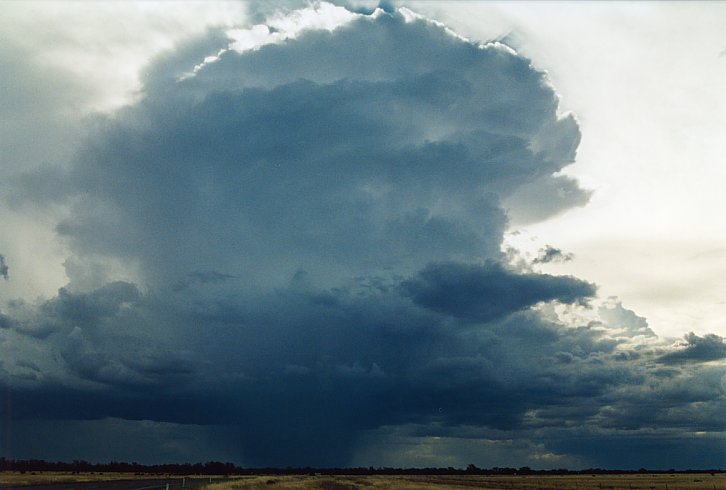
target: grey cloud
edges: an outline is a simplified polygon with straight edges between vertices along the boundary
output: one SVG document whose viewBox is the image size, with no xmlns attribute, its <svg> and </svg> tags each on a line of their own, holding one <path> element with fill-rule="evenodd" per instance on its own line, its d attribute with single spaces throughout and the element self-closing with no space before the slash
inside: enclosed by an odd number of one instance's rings
<svg viewBox="0 0 726 490">
<path fill-rule="evenodd" d="M 565 431 L 548 434 L 548 447 L 553 451 L 579 454 L 582 467 L 622 468 L 636 470 L 642 467 L 666 470 L 673 468 L 719 468 L 723 463 L 723 439 L 718 437 L 697 437 L 691 436 L 686 440 L 680 435 L 667 430 L 658 431 L 648 430 L 639 431 L 610 429 L 612 430 L 579 430 L 576 436 Z"/>
<path fill-rule="evenodd" d="M 138 379 L 133 372 L 121 363 L 118 359 L 103 352 L 96 350 L 84 336 L 82 330 L 77 327 L 69 334 L 67 344 L 60 354 L 69 370 L 83 380 L 119 386 L 137 383 Z"/>
<path fill-rule="evenodd" d="M 62 329 L 60 325 L 52 322 L 41 322 L 37 323 L 33 322 L 25 323 L 27 322 L 14 322 L 15 330 L 23 335 L 39 339 L 45 339 Z"/>
<path fill-rule="evenodd" d="M 171 463 L 187 461 L 231 461 L 236 455 L 229 448 L 228 428 L 221 426 L 200 426 L 159 422 L 148 420 L 125 420 L 121 418 L 103 418 L 87 420 L 67 420 L 60 424 L 58 420 L 41 419 L 14 421 L 11 431 L 3 431 L 4 436 L 0 448 L 6 455 L 12 448 L 12 454 L 19 459 L 29 459 L 38 454 L 44 454 L 46 459 L 52 461 L 66 461 L 69 453 L 85 461 L 148 461 L 158 463 Z M 99 445 L 98 440 L 114 442 Z"/>
<path fill-rule="evenodd" d="M 8 275 L 9 269 L 5 261 L 5 257 L 1 254 L 0 255 L 0 275 L 6 280 L 7 280 L 9 276 Z"/>
<path fill-rule="evenodd" d="M 118 281 L 106 285 L 89 293 L 73 293 L 64 288 L 60 289 L 57 297 L 43 304 L 42 309 L 44 313 L 57 319 L 75 324 L 85 324 L 95 322 L 102 318 L 114 316 L 124 304 L 132 303 L 140 300 L 140 293 L 134 284 Z"/>
<path fill-rule="evenodd" d="M 191 280 L 204 284 L 217 284 L 236 277 L 232 275 L 223 273 L 216 271 L 195 271 L 191 273 L 190 272 L 189 276 Z"/>
<path fill-rule="evenodd" d="M 39 308 L 35 305 L 29 305 L 22 301 L 12 301 L 7 304 L 6 312 L 0 313 L 0 327 L 11 330 L 20 334 L 38 339 L 44 339 L 59 330 L 61 324 L 54 318 L 49 318 L 40 311 L 42 307 Z"/>
<path fill-rule="evenodd" d="M 354 457 L 356 433 L 405 423 L 437 424 L 441 434 L 454 436 L 462 425 L 497 429 L 507 434 L 531 427 L 585 427 L 593 424 L 600 428 L 679 427 L 683 430 L 710 429 L 703 416 L 683 425 L 696 403 L 709 414 L 717 410 L 722 394 L 713 388 L 720 371 L 675 371 L 665 376 L 647 369 L 656 355 L 648 353 L 615 360 L 617 341 L 596 325 L 569 327 L 546 320 L 534 309 L 511 313 L 478 329 L 458 328 L 459 322 L 415 306 L 395 288 L 369 288 L 364 285 L 319 291 L 299 275 L 285 288 L 215 306 L 205 302 L 210 314 L 205 317 L 200 309 L 190 316 L 182 310 L 174 332 L 196 351 L 186 354 L 155 347 L 152 342 L 104 342 L 83 330 L 73 327 L 61 352 L 64 361 L 75 377 L 114 389 L 108 392 L 67 391 L 55 395 L 70 405 L 45 416 L 141 418 L 206 425 L 228 424 L 230 437 L 238 437 L 237 460 L 253 464 L 342 464 Z M 160 309 L 180 308 L 162 297 L 145 297 L 129 305 L 135 318 L 152 319 Z M 29 413 L 37 412 L 39 400 L 20 393 L 14 399 L 27 400 Z M 253 452 L 243 441 L 256 440 Z M 314 451 L 309 448 L 310 437 L 318 443 Z"/>
<path fill-rule="evenodd" d="M 248 305 L 233 304 L 228 316 L 222 322 L 217 312 L 205 318 L 191 317 L 186 325 L 176 325 L 176 335 L 191 335 L 198 321 L 206 327 L 186 340 L 187 346 L 195 345 L 195 362 L 173 353 L 121 338 L 107 342 L 93 335 L 93 329 L 73 328 L 61 342 L 63 362 L 75 377 L 115 389 L 110 399 L 98 392 L 91 397 L 68 391 L 60 396 L 71 403 L 66 413 L 74 414 L 74 405 L 84 400 L 84 417 L 109 416 L 151 418 L 197 424 L 232 424 L 241 440 L 264 440 L 247 459 L 256 464 L 272 464 L 280 460 L 310 463 L 338 464 L 349 457 L 355 432 L 414 419 L 424 423 L 434 417 L 446 424 L 482 424 L 508 429 L 519 426 L 524 413 L 533 405 L 551 404 L 603 391 L 607 374 L 590 380 L 575 375 L 583 366 L 579 365 L 566 377 L 548 371 L 539 360 L 543 354 L 564 349 L 585 353 L 611 349 L 585 333 L 573 337 L 542 321 L 534 312 L 523 312 L 478 333 L 479 339 L 434 314 L 419 310 L 393 288 L 373 289 L 361 287 L 323 291 L 292 281 L 290 288 L 251 298 Z M 170 308 L 171 304 L 152 305 L 158 299 L 145 298 L 129 305 L 134 318 L 152 318 L 157 308 Z M 306 442 L 313 436 L 320 448 L 312 452 Z M 214 366 L 199 362 L 199 358 L 214 360 Z M 327 295 L 331 301 L 319 302 L 320 295 Z M 52 309 L 62 319 L 62 309 Z M 291 431 L 291 424 L 305 426 Z"/>
<path fill-rule="evenodd" d="M 69 369 L 76 375 L 84 380 L 105 384 L 117 387 L 135 387 L 147 385 L 157 385 L 161 382 L 170 383 L 174 381 L 172 377 L 180 375 L 188 375 L 194 372 L 194 365 L 187 360 L 166 352 L 146 348 L 146 352 L 132 351 L 124 353 L 114 352 L 107 347 L 102 350 L 92 345 L 83 335 L 81 329 L 75 329 L 68 337 L 69 341 L 61 353 L 62 358 Z"/>
<path fill-rule="evenodd" d="M 7 179 L 7 191 L 3 197 L 12 208 L 22 208 L 32 205 L 63 202 L 73 190 L 73 186 L 68 181 L 67 170 L 60 165 L 43 162 L 33 169 L 11 174 Z"/>
<path fill-rule="evenodd" d="M 525 184 L 508 197 L 504 203 L 508 210 L 508 214 L 514 223 L 527 224 L 544 220 L 574 207 L 581 207 L 588 203 L 591 196 L 591 191 L 581 189 L 576 181 L 569 177 L 562 175 L 552 177 L 545 177 L 536 181 Z"/>
<path fill-rule="evenodd" d="M 529 307 L 541 301 L 557 300 L 564 303 L 580 302 L 595 294 L 595 288 L 592 284 L 570 277 L 560 277 L 543 274 L 517 274 L 507 270 L 499 263 L 488 262 L 482 265 L 469 265 L 454 263 L 446 263 L 427 266 L 415 279 L 408 280 L 401 285 L 418 305 L 458 317 L 481 321 L 488 321 L 509 313 Z"/>
<path fill-rule="evenodd" d="M 189 353 L 182 355 L 175 353 L 146 349 L 146 352 L 134 352 L 122 361 L 126 366 L 142 374 L 153 376 L 182 375 L 192 374 L 195 370 L 195 362 L 191 359 Z"/>
<path fill-rule="evenodd" d="M 474 47 L 423 21 L 406 24 L 400 14 L 358 20 L 332 33 L 313 31 L 283 45 L 269 45 L 244 54 L 228 51 L 193 77 L 157 88 L 158 73 L 148 73 L 146 99 L 114 120 L 100 121 L 92 144 L 82 151 L 68 178 L 78 194 L 71 217 L 57 227 L 80 254 L 109 254 L 124 258 L 141 258 L 149 282 L 180 282 L 199 258 L 198 250 L 207 250 L 201 268 L 240 275 L 257 284 L 278 285 L 304 262 L 309 273 L 330 279 L 397 268 L 406 274 L 433 260 L 497 258 L 506 219 L 499 200 L 534 179 L 543 180 L 572 161 L 573 153 L 562 145 L 549 146 L 537 143 L 543 133 L 554 134 L 575 146 L 580 134 L 573 120 L 556 118 L 557 99 L 544 77 L 524 59 L 498 46 Z M 367 49 L 354 62 L 349 50 L 363 44 Z M 422 39 L 432 49 L 427 57 L 420 56 Z"/>
<path fill-rule="evenodd" d="M 42 208 L 42 204 L 31 201 L 41 195 L 36 187 L 22 185 L 28 194 L 19 191 L 17 179 L 18 174 L 32 173 L 30 169 L 66 163 L 75 150 L 81 134 L 81 122 L 86 97 L 93 93 L 93 86 L 50 63 L 44 62 L 33 52 L 33 41 L 13 39 L 13 34 L 7 33 L 0 47 L 0 64 L 3 68 L 0 78 L 0 117 L 3 121 L 0 131 L 0 149 L 2 156 L 3 181 L 0 185 L 0 202 L 14 206 L 21 202 Z M 48 193 L 59 195 L 60 181 L 55 180 L 55 187 L 49 183 L 48 175 L 44 174 L 38 181 Z M 0 264 L 0 272 L 6 279 L 7 270 Z M 20 180 L 32 180 L 31 176 Z"/>
<path fill-rule="evenodd" d="M 196 361 L 176 348 L 171 348 L 165 332 L 154 331 L 154 324 L 159 321 L 168 322 L 168 318 L 161 320 L 158 312 L 143 303 L 151 300 L 143 297 L 134 284 L 118 281 L 87 292 L 73 292 L 61 287 L 57 296 L 36 305 L 20 302 L 12 302 L 2 317 L 4 327 L 25 338 L 22 343 L 33 345 L 35 354 L 49 350 L 53 359 L 51 371 L 45 371 L 50 365 L 42 363 L 44 374 L 74 384 L 74 379 L 123 386 L 145 385 L 157 383 L 172 376 L 190 374 L 196 367 Z M 22 357 L 23 353 L 19 352 L 21 362 L 34 362 Z"/>
<path fill-rule="evenodd" d="M 668 364 L 672 364 L 688 362 L 704 362 L 726 358 L 726 344 L 721 336 L 713 334 L 707 334 L 701 337 L 691 332 L 684 336 L 686 343 L 682 349 L 676 350 L 660 357 L 660 361 Z"/>
<path fill-rule="evenodd" d="M 624 308 L 620 302 L 611 298 L 610 302 L 598 308 L 598 316 L 612 328 L 623 328 L 629 336 L 643 335 L 650 337 L 656 337 L 655 333 L 649 328 L 647 320 L 643 317 L 638 316 L 634 311 Z"/>
<path fill-rule="evenodd" d="M 15 325 L 14 319 L 5 314 L 0 313 L 0 328 L 4 329 L 8 329 Z"/>
<path fill-rule="evenodd" d="M 26 368 L 36 372 L 40 372 L 41 370 L 38 366 L 38 365 L 31 361 L 23 360 L 19 360 L 15 362 L 17 366 Z"/>
<path fill-rule="evenodd" d="M 563 262 L 571 261 L 574 257 L 573 254 L 563 252 L 561 249 L 548 245 L 540 250 L 538 255 L 533 262 L 536 263 Z"/>
<path fill-rule="evenodd" d="M 216 285 L 221 284 L 228 280 L 236 278 L 236 276 L 211 270 L 207 271 L 201 271 L 197 270 L 187 274 L 186 278 L 179 281 L 171 288 L 176 291 L 181 291 L 195 284 L 202 285 Z"/>
</svg>

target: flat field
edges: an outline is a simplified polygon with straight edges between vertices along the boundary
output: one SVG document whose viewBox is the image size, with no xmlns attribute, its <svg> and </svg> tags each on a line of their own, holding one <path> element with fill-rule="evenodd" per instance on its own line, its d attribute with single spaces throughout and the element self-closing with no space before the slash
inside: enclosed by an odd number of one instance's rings
<svg viewBox="0 0 726 490">
<path fill-rule="evenodd" d="M 173 479 L 180 480 L 182 476 L 174 475 L 152 474 L 145 473 L 101 472 L 53 472 L 33 471 L 21 472 L 7 471 L 5 472 L 0 472 L 0 489 L 8 487 L 54 485 L 73 483 L 109 481 L 148 480 L 166 480 Z M 200 479 L 201 478 L 207 479 L 209 476 L 202 477 L 186 475 L 187 477 Z M 222 477 L 214 476 L 213 479 L 217 479 Z"/>
<path fill-rule="evenodd" d="M 242 477 L 233 481 L 208 485 L 207 490 L 265 489 L 314 490 L 356 490 L 379 489 L 406 490 L 431 490 L 435 489 L 452 490 L 478 489 L 495 490 L 602 490 L 693 490 L 697 489 L 726 490 L 726 474 L 670 474 L 664 475 L 639 474 L 635 475 L 609 475 L 543 476 L 362 476 L 258 476 Z"/>
<path fill-rule="evenodd" d="M 471 489 L 494 490 L 685 490 L 726 490 L 726 473 L 715 474 L 668 474 L 539 476 L 473 476 L 413 475 L 391 476 L 376 475 L 366 476 L 287 476 L 265 475 L 238 477 L 231 481 L 209 484 L 204 487 L 209 490 L 317 490 L 375 490 L 380 489 L 403 490 L 462 490 Z M 63 483 L 129 480 L 169 479 L 167 475 L 155 475 L 134 473 L 10 472 L 0 472 L 0 488 L 25 486 L 56 485 Z"/>
<path fill-rule="evenodd" d="M 32 471 L 22 472 L 8 471 L 6 472 L 0 472 L 0 487 L 11 486 L 22 486 L 62 483 L 97 481 L 127 480 L 132 479 L 149 479 L 155 477 L 148 475 L 138 475 L 134 473 L 109 473 L 97 472 L 91 473 L 69 472 L 56 472 Z"/>
</svg>

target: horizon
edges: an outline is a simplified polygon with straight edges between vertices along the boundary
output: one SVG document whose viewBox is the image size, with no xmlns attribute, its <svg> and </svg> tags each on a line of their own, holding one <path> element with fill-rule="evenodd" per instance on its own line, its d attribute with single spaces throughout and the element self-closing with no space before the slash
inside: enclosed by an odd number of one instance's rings
<svg viewBox="0 0 726 490">
<path fill-rule="evenodd" d="M 436 472 L 497 474 L 507 475 L 552 473 L 599 474 L 631 474 L 648 473 L 652 474 L 671 473 L 726 473 L 726 469 L 718 468 L 671 468 L 667 469 L 629 468 L 601 468 L 597 467 L 576 469 L 562 468 L 532 468 L 528 466 L 518 467 L 479 467 L 472 462 L 464 466 L 432 467 L 354 467 L 350 466 L 338 467 L 284 467 L 280 466 L 264 467 L 247 467 L 228 462 L 217 461 L 143 464 L 134 462 L 119 461 L 97 462 L 78 460 L 71 462 L 36 460 L 10 460 L 0 456 L 0 471 L 37 471 L 114 472 L 145 471 L 150 473 L 177 472 L 184 470 L 203 470 L 201 474 L 219 474 L 227 472 L 253 472 L 267 470 L 274 470 L 283 473 L 309 472 L 311 470 L 319 470 L 325 472 L 352 470 L 356 473 L 362 472 L 377 473 L 397 473 L 409 471 L 420 473 L 429 470 Z"/>
</svg>

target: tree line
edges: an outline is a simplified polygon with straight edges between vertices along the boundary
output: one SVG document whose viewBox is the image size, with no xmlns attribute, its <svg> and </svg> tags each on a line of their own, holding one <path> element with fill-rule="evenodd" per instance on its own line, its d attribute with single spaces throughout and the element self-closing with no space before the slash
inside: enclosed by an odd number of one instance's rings
<svg viewBox="0 0 726 490">
<path fill-rule="evenodd" d="M 277 467 L 249 468 L 241 467 L 229 462 L 210 461 L 205 463 L 193 463 L 146 465 L 135 462 L 123 462 L 113 461 L 106 463 L 93 463 L 83 460 L 75 460 L 71 462 L 52 462 L 34 459 L 26 460 L 14 460 L 1 457 L 0 462 L 0 471 L 38 472 L 45 471 L 87 473 L 97 472 L 184 475 L 254 475 L 258 474 L 287 475 L 315 474 L 326 475 L 496 475 L 508 476 L 523 475 L 577 475 L 628 474 L 647 473 L 651 474 L 686 473 L 724 473 L 722 469 L 649 470 L 644 468 L 636 470 L 626 470 L 591 468 L 579 470 L 559 469 L 533 469 L 526 466 L 517 468 L 507 467 L 480 468 L 470 463 L 466 468 L 442 467 L 408 468 L 384 467 L 353 467 L 331 468 L 299 467 Z"/>
</svg>

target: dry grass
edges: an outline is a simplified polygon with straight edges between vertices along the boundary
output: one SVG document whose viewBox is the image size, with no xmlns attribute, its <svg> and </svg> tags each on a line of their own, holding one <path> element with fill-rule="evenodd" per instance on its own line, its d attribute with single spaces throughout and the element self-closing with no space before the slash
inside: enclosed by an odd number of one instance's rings
<svg viewBox="0 0 726 490">
<path fill-rule="evenodd" d="M 65 483 L 95 481 L 123 480 L 155 478 L 154 476 L 146 475 L 138 475 L 134 473 L 103 473 L 99 472 L 93 473 L 65 472 L 40 472 L 0 472 L 0 485 L 14 485 L 18 486 L 23 485 L 40 485 L 54 483 Z"/>
<path fill-rule="evenodd" d="M 42 472 L 0 472 L 0 488 L 7 486 L 18 486 L 41 485 L 60 483 L 69 483 L 99 481 L 154 479 L 181 478 L 181 476 L 175 475 L 167 475 L 139 473 L 97 472 L 90 473 L 80 472 Z"/>
<path fill-rule="evenodd" d="M 476 489 L 497 490 L 683 490 L 705 489 L 710 490 L 726 490 L 726 474 L 697 474 L 650 475 L 546 476 L 340 476 L 257 476 L 243 477 L 230 482 L 207 485 L 207 490 L 275 490 L 357 490 L 380 489 L 405 490 L 427 490 L 431 489 L 454 490 Z"/>
<path fill-rule="evenodd" d="M 726 474 L 693 474 L 639 475 L 527 476 L 319 476 L 272 476 L 268 475 L 241 477 L 232 481 L 207 485 L 207 490 L 376 490 L 381 489 L 404 490 L 460 490 L 473 489 L 496 490 L 694 490 L 726 490 Z M 40 485 L 53 483 L 165 478 L 170 476 L 130 473 L 0 472 L 0 488 L 4 486 Z"/>
</svg>

